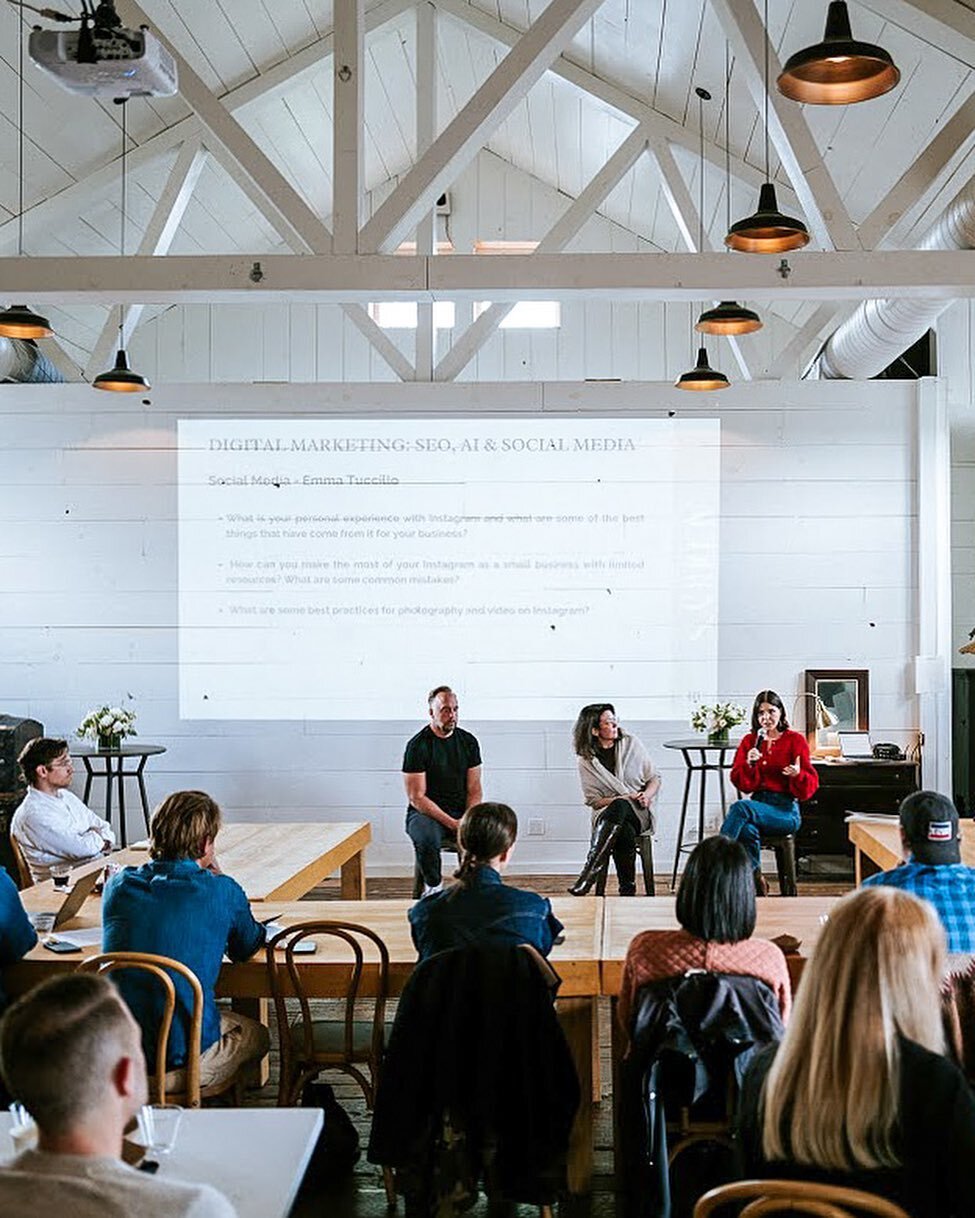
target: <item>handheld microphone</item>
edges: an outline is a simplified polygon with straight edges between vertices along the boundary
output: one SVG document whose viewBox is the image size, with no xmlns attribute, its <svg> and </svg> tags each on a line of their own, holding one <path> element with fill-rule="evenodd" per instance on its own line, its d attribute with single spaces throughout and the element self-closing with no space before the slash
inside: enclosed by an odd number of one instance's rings
<svg viewBox="0 0 975 1218">
<path fill-rule="evenodd" d="M 764 742 L 766 734 L 764 727 L 759 727 L 756 736 L 754 747 L 760 752 L 762 751 L 762 746 Z"/>
</svg>

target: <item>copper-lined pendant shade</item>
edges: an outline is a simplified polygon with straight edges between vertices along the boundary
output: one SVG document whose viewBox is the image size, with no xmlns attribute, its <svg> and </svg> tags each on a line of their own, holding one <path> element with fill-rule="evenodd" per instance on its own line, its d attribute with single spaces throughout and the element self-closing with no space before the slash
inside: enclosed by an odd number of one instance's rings
<svg viewBox="0 0 975 1218">
<path fill-rule="evenodd" d="M 54 332 L 48 320 L 41 315 L 34 312 L 25 305 L 12 305 L 0 312 L 0 336 L 9 338 L 26 339 L 38 339 L 52 336 Z"/>
<path fill-rule="evenodd" d="M 833 0 L 829 6 L 823 41 L 803 49 L 790 57 L 777 80 L 778 90 L 794 101 L 812 104 L 836 105 L 851 104 L 881 96 L 895 87 L 900 80 L 900 73 L 888 52 L 878 45 L 858 41 L 853 38 L 846 3 L 842 0 Z"/>
<path fill-rule="evenodd" d="M 730 383 L 726 375 L 710 367 L 706 350 L 703 346 L 699 348 L 696 367 L 682 374 L 675 383 L 676 387 L 683 390 L 700 391 L 720 390 L 729 387 Z"/>
<path fill-rule="evenodd" d="M 761 329 L 763 323 L 756 312 L 733 301 L 722 301 L 716 306 L 702 313 L 697 322 L 695 328 L 698 332 L 717 335 L 737 335 L 751 333 Z"/>
<path fill-rule="evenodd" d="M 784 215 L 778 208 L 774 184 L 767 181 L 761 186 L 758 208 L 754 214 L 732 224 L 724 243 L 734 250 L 756 253 L 778 253 L 802 248 L 810 241 L 809 233 L 802 220 Z"/>
<path fill-rule="evenodd" d="M 149 382 L 139 373 L 129 369 L 125 349 L 119 349 L 116 354 L 115 364 L 112 369 L 99 374 L 92 380 L 92 387 L 97 389 L 118 392 L 138 392 L 147 390 L 151 388 Z"/>
</svg>

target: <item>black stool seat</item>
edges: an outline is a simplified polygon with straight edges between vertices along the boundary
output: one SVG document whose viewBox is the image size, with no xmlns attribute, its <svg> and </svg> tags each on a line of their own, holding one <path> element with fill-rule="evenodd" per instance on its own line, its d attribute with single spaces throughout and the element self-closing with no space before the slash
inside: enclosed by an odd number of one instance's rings
<svg viewBox="0 0 975 1218">
<path fill-rule="evenodd" d="M 779 834 L 761 832 L 761 847 L 774 850 L 775 855 L 780 895 L 793 897 L 798 896 L 796 874 L 795 833 Z"/>
</svg>

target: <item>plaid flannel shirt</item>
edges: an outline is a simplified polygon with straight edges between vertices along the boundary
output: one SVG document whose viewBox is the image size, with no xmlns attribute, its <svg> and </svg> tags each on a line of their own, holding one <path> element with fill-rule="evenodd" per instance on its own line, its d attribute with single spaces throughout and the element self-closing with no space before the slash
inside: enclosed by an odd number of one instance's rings
<svg viewBox="0 0 975 1218">
<path fill-rule="evenodd" d="M 975 869 L 960 863 L 935 865 L 917 862 L 912 860 L 894 869 L 872 876 L 864 881 L 864 885 L 878 884 L 900 888 L 928 901 L 934 906 L 947 933 L 949 952 L 975 952 Z"/>
</svg>

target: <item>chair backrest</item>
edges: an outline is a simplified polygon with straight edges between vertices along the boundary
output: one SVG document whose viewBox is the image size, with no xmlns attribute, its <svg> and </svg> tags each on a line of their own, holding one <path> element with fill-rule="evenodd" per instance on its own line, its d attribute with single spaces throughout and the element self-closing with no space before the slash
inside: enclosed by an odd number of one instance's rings
<svg viewBox="0 0 975 1218">
<path fill-rule="evenodd" d="M 295 945 L 308 938 L 330 937 L 342 941 L 350 949 L 350 975 L 345 989 L 344 1028 L 344 1056 L 349 1061 L 353 1059 L 354 1039 L 355 1005 L 360 996 L 365 960 L 363 941 L 372 944 L 378 955 L 378 970 L 375 987 L 372 1025 L 372 1052 L 377 1059 L 382 1053 L 384 1034 L 385 1008 L 389 985 L 389 955 L 385 943 L 373 930 L 359 924 L 337 921 L 323 920 L 298 923 L 279 932 L 266 945 L 266 961 L 281 1043 L 289 1037 L 289 1023 L 286 1000 L 290 995 L 298 999 L 301 1013 L 304 1056 L 309 1059 L 313 1056 L 313 1023 L 308 996 L 303 985 L 300 961 L 296 960 Z M 274 954 L 283 943 L 283 962 Z"/>
<path fill-rule="evenodd" d="M 181 962 L 168 957 L 147 953 L 120 951 L 95 955 L 81 963 L 77 971 L 105 974 L 122 969 L 139 969 L 151 975 L 163 988 L 164 1006 L 157 1034 L 155 1064 L 151 1079 L 159 1104 L 166 1103 L 167 1045 L 175 1011 L 176 993 L 171 973 L 176 973 L 188 983 L 193 998 L 187 1044 L 185 1104 L 189 1107 L 200 1107 L 200 1054 L 203 1008 L 203 993 L 199 980 L 190 968 Z"/>
<path fill-rule="evenodd" d="M 33 878 L 19 842 L 11 831 L 9 838 L 11 852 L 14 859 L 17 873 L 18 889 L 23 890 L 32 886 L 34 882 Z"/>
<path fill-rule="evenodd" d="M 813 1215 L 817 1218 L 853 1218 L 857 1215 L 869 1215 L 875 1218 L 909 1218 L 908 1214 L 894 1202 L 860 1190 L 833 1185 L 803 1181 L 763 1180 L 749 1180 L 727 1184 L 711 1190 L 699 1199 L 693 1211 L 693 1218 L 717 1218 L 723 1207 L 734 1206 L 727 1212 L 741 1218 L 763 1218 L 767 1215 L 784 1213 Z"/>
</svg>

